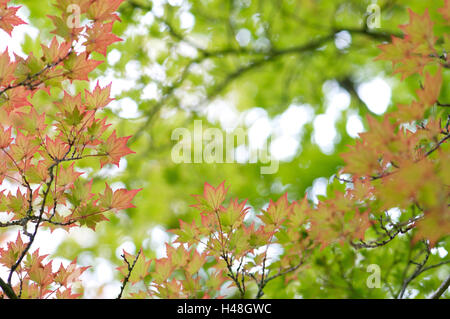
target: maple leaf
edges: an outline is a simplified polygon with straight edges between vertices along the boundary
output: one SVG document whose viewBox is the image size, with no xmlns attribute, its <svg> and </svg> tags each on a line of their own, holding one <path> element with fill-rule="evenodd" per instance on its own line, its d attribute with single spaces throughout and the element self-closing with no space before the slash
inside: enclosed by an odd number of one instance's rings
<svg viewBox="0 0 450 319">
<path fill-rule="evenodd" d="M 171 263 L 174 267 L 179 268 L 183 267 L 187 264 L 189 257 L 189 255 L 184 245 L 179 245 L 177 248 L 173 247 L 167 243 L 165 244 L 166 248 L 166 252 L 168 259 L 170 259 Z"/>
<path fill-rule="evenodd" d="M 111 209 L 121 210 L 122 209 L 133 208 L 135 207 L 131 202 L 138 192 L 143 189 L 135 189 L 129 191 L 125 189 L 118 189 L 113 192 L 109 185 L 105 183 L 106 187 L 104 193 L 100 198 L 100 205 L 106 208 Z"/>
<path fill-rule="evenodd" d="M 113 26 L 113 22 L 102 24 L 94 24 L 93 28 L 89 28 L 87 31 L 88 40 L 84 43 L 87 52 L 92 52 L 94 51 L 106 56 L 108 46 L 114 43 L 122 40 L 111 32 Z"/>
<path fill-rule="evenodd" d="M 169 258 L 161 258 L 155 260 L 155 268 L 153 272 L 151 274 L 152 279 L 157 283 L 160 284 L 164 283 L 170 276 L 171 275 L 174 268 Z"/>
<path fill-rule="evenodd" d="M 43 59 L 48 63 L 54 63 L 64 58 L 68 53 L 70 51 L 71 45 L 69 42 L 65 42 L 59 43 L 55 36 L 48 47 L 42 44 L 41 45 L 43 52 Z"/>
<path fill-rule="evenodd" d="M 434 23 L 432 22 L 427 8 L 422 16 L 414 12 L 410 9 L 408 9 L 410 17 L 409 23 L 404 25 L 400 25 L 399 28 L 403 30 L 405 34 L 409 41 L 418 45 L 418 46 L 423 45 L 426 47 L 420 50 L 430 50 L 433 46 L 436 40 L 433 31 L 433 27 Z M 428 51 L 420 51 L 423 53 Z"/>
<path fill-rule="evenodd" d="M 193 220 L 191 224 L 189 224 L 180 219 L 179 222 L 179 227 L 178 229 L 174 229 L 168 230 L 170 232 L 178 236 L 176 240 L 176 242 L 180 243 L 184 243 L 193 244 L 197 243 L 199 232 L 199 231 L 195 222 Z"/>
<path fill-rule="evenodd" d="M 246 215 L 250 208 L 251 207 L 245 207 L 247 200 L 245 200 L 239 203 L 237 198 L 235 199 L 230 199 L 230 203 L 227 208 L 221 211 L 220 217 L 221 221 L 223 227 L 228 227 L 231 229 L 237 227 L 241 225 Z"/>
<path fill-rule="evenodd" d="M 65 190 L 73 185 L 74 183 L 83 173 L 74 171 L 74 167 L 75 163 L 73 161 L 70 166 L 66 168 L 62 165 L 59 166 L 59 170 L 57 175 L 56 178 L 56 186 L 58 187 L 57 191 L 61 191 Z"/>
<path fill-rule="evenodd" d="M 78 55 L 74 54 L 70 54 L 68 58 L 64 62 L 64 67 L 67 71 L 66 76 L 71 82 L 74 80 L 80 80 L 89 81 L 88 74 L 96 68 L 100 64 L 104 61 L 88 60 L 88 52 L 84 52 Z"/>
<path fill-rule="evenodd" d="M 20 108 L 26 106 L 31 106 L 31 105 L 27 98 L 31 92 L 24 87 L 20 86 L 9 90 L 0 96 L 0 105 L 5 108 L 7 112 L 11 112 L 12 110 Z"/>
<path fill-rule="evenodd" d="M 81 14 L 86 13 L 92 0 L 58 0 L 52 4 L 63 12 L 67 11 L 69 6 L 72 5 L 76 5 L 79 7 L 80 11 Z"/>
<path fill-rule="evenodd" d="M 266 225 L 277 225 L 281 224 L 290 213 L 292 207 L 287 198 L 287 193 L 286 193 L 275 202 L 271 200 L 269 202 L 269 206 L 267 210 L 263 210 L 263 215 L 258 216 L 264 223 Z"/>
<path fill-rule="evenodd" d="M 427 56 L 423 57 L 417 56 L 412 56 L 408 57 L 404 57 L 401 64 L 394 69 L 394 74 L 398 74 L 397 73 L 401 74 L 401 79 L 403 80 L 408 77 L 416 73 L 422 75 L 425 67 L 432 62 L 433 62 L 433 59 Z"/>
<path fill-rule="evenodd" d="M 410 56 L 414 49 L 415 45 L 409 41 L 405 39 L 399 38 L 391 35 L 391 43 L 383 44 L 377 46 L 383 52 L 377 56 L 374 60 L 382 60 L 391 61 L 393 66 L 397 64 L 403 62 L 404 58 Z"/>
<path fill-rule="evenodd" d="M 293 228 L 297 228 L 306 223 L 306 222 L 310 217 L 311 211 L 307 198 L 307 194 L 305 194 L 304 198 L 300 202 L 295 200 L 292 204 L 292 209 L 291 213 L 288 218 L 289 225 Z"/>
<path fill-rule="evenodd" d="M 17 130 L 17 134 L 16 138 L 14 142 L 10 147 L 12 156 L 16 161 L 20 161 L 25 158 L 26 159 L 34 156 L 36 152 L 40 146 L 38 141 L 35 136 L 30 135 L 26 136 L 19 130 Z"/>
<path fill-rule="evenodd" d="M 186 272 L 187 270 L 188 274 L 192 276 L 196 273 L 202 268 L 206 261 L 206 255 L 205 253 L 201 254 L 195 249 L 191 249 L 189 261 L 186 267 Z"/>
<path fill-rule="evenodd" d="M 112 83 L 103 88 L 102 89 L 99 85 L 99 81 L 97 81 L 97 83 L 92 93 L 91 93 L 87 90 L 85 90 L 85 97 L 88 108 L 95 109 L 100 109 L 104 107 L 114 100 L 114 99 L 110 98 L 111 87 Z"/>
<path fill-rule="evenodd" d="M 149 268 L 153 260 L 147 260 L 144 254 L 141 249 L 138 253 L 137 259 L 132 272 L 129 277 L 129 281 L 134 284 L 144 279 L 149 273 Z M 124 277 L 128 277 L 129 273 L 129 267 L 133 267 L 132 266 L 136 258 L 136 257 L 123 250 L 123 256 L 126 261 L 123 265 L 117 268 L 121 273 Z"/>
<path fill-rule="evenodd" d="M 7 7 L 7 2 L 9 1 L 3 1 L 0 5 L 0 29 L 2 29 L 8 33 L 11 36 L 12 31 L 14 27 L 22 24 L 26 24 L 23 20 L 19 18 L 16 14 L 20 6 L 15 7 L 9 6 L 11 7 Z"/>
<path fill-rule="evenodd" d="M 21 237 L 20 233 L 19 231 L 15 242 L 10 241 L 7 245 L 7 249 L 4 249 L 0 248 L 0 264 L 4 265 L 6 267 L 11 268 L 16 262 L 20 255 L 24 250 L 26 246 L 23 241 Z"/>
<path fill-rule="evenodd" d="M 131 136 L 117 138 L 115 129 L 112 134 L 108 138 L 106 141 L 101 144 L 100 150 L 103 154 L 100 160 L 101 168 L 106 164 L 116 164 L 119 168 L 119 163 L 121 158 L 129 154 L 136 153 L 127 147 L 127 142 Z"/>
<path fill-rule="evenodd" d="M 76 299 L 78 298 L 83 294 L 79 293 L 73 293 L 72 289 L 70 288 L 68 288 L 62 291 L 59 288 L 56 292 L 56 294 L 55 294 L 57 299 Z"/>
<path fill-rule="evenodd" d="M 66 267 L 65 268 L 61 262 L 60 267 L 54 277 L 54 282 L 66 287 L 68 285 L 81 280 L 80 279 L 79 277 L 90 267 L 77 267 L 77 259 L 75 259 Z"/>
<path fill-rule="evenodd" d="M 47 126 L 45 123 L 45 113 L 38 114 L 35 108 L 31 108 L 29 112 L 27 113 L 20 112 L 18 111 L 13 114 L 11 114 L 11 118 L 13 126 L 31 134 L 35 134 L 39 135 L 44 131 Z"/>
<path fill-rule="evenodd" d="M 10 84 L 15 78 L 14 73 L 17 63 L 15 62 L 10 61 L 10 58 L 8 52 L 8 48 L 6 48 L 4 52 L 0 54 L 0 86 L 6 86 Z"/>
<path fill-rule="evenodd" d="M 62 160 L 66 156 L 68 152 L 70 147 L 69 145 L 58 138 L 56 138 L 53 140 L 47 136 L 46 139 L 46 149 L 49 155 L 55 160 Z"/>
<path fill-rule="evenodd" d="M 425 217 L 417 222 L 416 221 L 417 232 L 414 237 L 413 240 L 414 243 L 421 239 L 425 239 L 429 240 L 430 246 L 433 247 L 442 239 L 447 236 L 449 236 L 450 222 L 450 210 L 446 203 L 441 207 L 437 207 L 433 209 L 425 211 Z"/>
<path fill-rule="evenodd" d="M 195 208 L 203 212 L 214 211 L 218 211 L 223 208 L 221 205 L 225 199 L 226 194 L 228 189 L 225 189 L 224 185 L 225 181 L 216 188 L 205 182 L 203 195 L 191 195 L 197 200 L 198 204 L 190 205 L 190 206 Z"/>
<path fill-rule="evenodd" d="M 73 112 L 75 108 L 82 109 L 82 100 L 81 93 L 77 94 L 78 95 L 73 96 L 65 91 L 64 92 L 63 97 L 61 101 L 54 102 L 55 104 L 62 113 L 68 112 L 69 113 Z"/>
<path fill-rule="evenodd" d="M 444 0 L 444 5 L 443 7 L 438 9 L 437 11 L 442 15 L 444 19 L 446 24 L 449 25 L 450 23 L 450 0 Z"/>
<path fill-rule="evenodd" d="M 124 0 L 114 0 L 104 1 L 94 0 L 89 6 L 87 13 L 88 18 L 92 19 L 96 22 L 105 21 L 109 20 L 113 22 L 117 20 L 120 21 L 120 19 L 115 12 Z"/>
<path fill-rule="evenodd" d="M 419 98 L 419 102 L 423 103 L 426 106 L 431 106 L 435 104 L 438 99 L 440 92 L 443 80 L 442 75 L 442 70 L 440 67 L 434 76 L 429 73 L 425 73 L 425 79 L 423 89 L 416 91 Z"/>
<path fill-rule="evenodd" d="M 12 140 L 11 135 L 12 127 L 9 127 L 6 131 L 0 123 L 0 149 L 7 148 L 10 144 L 13 139 Z"/>
<path fill-rule="evenodd" d="M 68 25 L 66 17 L 65 8 L 64 13 L 63 17 L 49 15 L 46 17 L 49 17 L 52 21 L 55 26 L 55 29 L 49 33 L 61 36 L 63 38 L 68 40 L 68 42 L 72 42 L 70 40 L 78 39 L 77 38 L 84 28 L 82 27 L 76 28 L 78 27 L 70 28 Z"/>
</svg>

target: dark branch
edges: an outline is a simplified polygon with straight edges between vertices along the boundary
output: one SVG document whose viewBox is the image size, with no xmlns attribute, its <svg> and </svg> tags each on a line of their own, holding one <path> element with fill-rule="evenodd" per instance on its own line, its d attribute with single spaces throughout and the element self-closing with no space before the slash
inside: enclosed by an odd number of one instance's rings
<svg viewBox="0 0 450 319">
<path fill-rule="evenodd" d="M 450 275 L 441 285 L 436 292 L 431 295 L 430 299 L 439 299 L 442 294 L 447 290 L 450 285 Z"/>
<path fill-rule="evenodd" d="M 127 265 L 128 271 L 128 273 L 126 277 L 124 278 L 119 295 L 118 295 L 117 299 L 121 299 L 123 292 L 128 282 L 132 272 L 139 257 L 141 252 L 141 250 L 139 250 L 139 251 L 131 265 L 130 264 L 123 253 L 121 256 Z"/>
</svg>

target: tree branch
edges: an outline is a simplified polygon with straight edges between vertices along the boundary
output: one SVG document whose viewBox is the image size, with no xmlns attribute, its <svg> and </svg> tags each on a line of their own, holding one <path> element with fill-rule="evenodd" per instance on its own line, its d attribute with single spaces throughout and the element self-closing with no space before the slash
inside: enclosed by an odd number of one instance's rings
<svg viewBox="0 0 450 319">
<path fill-rule="evenodd" d="M 442 294 L 447 290 L 450 285 L 450 276 L 448 276 L 448 277 L 441 285 L 436 292 L 431 295 L 430 299 L 439 299 Z"/>
<path fill-rule="evenodd" d="M 140 255 L 142 250 L 140 249 L 133 262 L 131 265 L 125 257 L 125 256 L 123 253 L 121 256 L 127 265 L 128 269 L 128 273 L 123 282 L 121 288 L 120 292 L 117 298 L 115 299 L 121 299 L 123 292 L 128 282 L 132 272 L 138 259 Z"/>
<path fill-rule="evenodd" d="M 0 276 L 0 286 L 4 292 L 8 297 L 8 298 L 13 299 L 18 299 L 18 298 L 11 286 L 5 282 L 4 282 L 2 278 Z"/>
</svg>

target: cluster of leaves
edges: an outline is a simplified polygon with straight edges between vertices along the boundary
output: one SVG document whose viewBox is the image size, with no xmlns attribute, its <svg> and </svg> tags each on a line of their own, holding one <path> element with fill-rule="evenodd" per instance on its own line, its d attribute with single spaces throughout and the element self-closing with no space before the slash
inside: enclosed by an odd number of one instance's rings
<svg viewBox="0 0 450 319">
<path fill-rule="evenodd" d="M 267 209 L 253 216 L 245 201 L 231 200 L 227 206 L 223 206 L 227 191 L 223 183 L 216 188 L 206 183 L 202 195 L 194 195 L 197 202 L 193 207 L 200 211 L 200 216 L 189 223 L 180 220 L 180 228 L 171 231 L 178 237 L 172 246 L 166 245 L 167 257 L 148 261 L 142 256 L 142 265 L 134 275 L 130 256 L 124 255 L 127 266 L 120 267 L 127 281 L 132 275 L 134 283 L 143 280 L 145 289 L 139 291 L 136 296 L 181 297 L 212 297 L 211 285 L 197 286 L 202 281 L 207 281 L 212 274 L 222 276 L 215 281 L 217 289 L 227 287 L 221 284 L 228 276 L 228 282 L 237 289 L 241 297 L 250 296 L 249 288 L 254 290 L 257 299 L 264 294 L 263 289 L 270 280 L 283 276 L 285 283 L 297 278 L 299 270 L 306 263 L 311 252 L 318 247 L 322 248 L 338 243 L 350 243 L 356 248 L 372 248 L 385 245 L 399 234 L 414 231 L 415 241 L 422 240 L 427 248 L 427 257 L 432 246 L 450 233 L 449 189 L 450 182 L 448 140 L 450 136 L 449 125 L 448 104 L 439 102 L 444 70 L 449 68 L 448 45 L 448 33 L 440 40 L 433 32 L 433 24 L 427 10 L 422 16 L 410 11 L 410 23 L 402 26 L 403 38 L 393 37 L 392 43 L 380 45 L 382 53 L 377 59 L 392 61 L 395 73 L 402 74 L 402 79 L 422 74 L 424 80 L 417 92 L 417 100 L 408 105 L 399 105 L 396 111 L 386 115 L 381 122 L 368 115 L 369 128 L 343 156 L 346 163 L 337 181 L 334 193 L 320 201 L 317 205 L 310 205 L 306 199 L 290 202 L 286 194 L 275 202 L 270 201 Z M 399 208 L 403 214 L 401 221 L 383 220 L 392 208 Z M 372 227 L 381 230 L 381 237 L 365 242 L 367 230 Z M 449 24 L 449 0 L 440 11 L 445 24 Z M 199 256 L 195 274 L 190 270 L 194 256 Z M 277 258 L 269 250 L 278 246 Z M 413 275 L 417 276 L 424 269 L 422 264 Z M 401 291 L 400 298 L 410 280 L 406 280 Z"/>
<path fill-rule="evenodd" d="M 395 111 L 385 116 L 382 123 L 368 116 L 369 127 L 368 132 L 360 134 L 360 138 L 348 153 L 343 154 L 346 164 L 343 172 L 352 174 L 354 182 L 362 180 L 370 185 L 362 196 L 370 198 L 366 205 L 377 218 L 383 212 L 392 208 L 398 208 L 405 213 L 417 208 L 406 224 L 417 228 L 416 239 L 427 239 L 432 247 L 440 239 L 449 234 L 450 224 L 449 192 L 450 174 L 448 145 L 446 141 L 450 138 L 448 105 L 438 101 L 443 83 L 443 70 L 450 68 L 448 52 L 449 48 L 448 33 L 439 39 L 433 32 L 433 23 L 427 10 L 422 16 L 410 11 L 410 23 L 399 27 L 405 32 L 403 38 L 392 37 L 392 43 L 381 45 L 382 54 L 376 59 L 392 61 L 395 73 L 400 73 L 403 79 L 414 76 L 423 75 L 420 87 L 416 92 L 418 98 L 409 105 L 399 105 Z M 450 1 L 446 1 L 446 6 L 439 10 L 446 26 L 450 24 L 448 9 Z"/>
<path fill-rule="evenodd" d="M 136 257 L 138 267 L 130 267 L 133 263 L 133 257 L 126 253 L 123 257 L 127 264 L 119 268 L 124 275 L 126 280 L 135 283 L 143 280 L 145 289 L 130 295 L 141 297 L 186 298 L 198 298 L 219 297 L 222 290 L 228 287 L 222 283 L 226 282 L 237 289 L 241 297 L 249 296 L 248 287 L 257 288 L 256 297 L 260 298 L 267 283 L 276 278 L 283 276 L 287 282 L 296 279 L 296 275 L 312 250 L 319 246 L 324 247 L 333 242 L 363 238 L 364 231 L 370 224 L 366 213 L 358 216 L 342 216 L 333 212 L 340 205 L 338 200 L 329 205 L 321 204 L 316 210 L 309 204 L 306 196 L 303 200 L 290 202 L 285 194 L 275 202 L 271 200 L 267 209 L 253 216 L 245 201 L 231 198 L 228 205 L 224 205 L 228 189 L 223 182 L 216 188 L 205 182 L 203 195 L 193 195 L 198 203 L 191 205 L 200 212 L 200 217 L 189 223 L 180 220 L 180 227 L 170 231 L 178 237 L 172 245 L 166 244 L 167 257 L 147 261 L 144 256 L 139 258 L 139 253 Z M 274 258 L 272 249 L 279 246 L 282 250 L 278 258 Z M 346 196 L 354 193 L 350 190 Z"/>
<path fill-rule="evenodd" d="M 37 57 L 30 53 L 25 60 L 17 55 L 11 60 L 7 50 L 0 55 L 0 183 L 2 187 L 0 194 L 0 211 L 7 214 L 8 219 L 0 224 L 1 228 L 12 227 L 20 229 L 15 242 L 9 242 L 6 248 L 0 250 L 0 264 L 8 269 L 9 274 L 6 281 L 0 278 L 0 287 L 9 298 L 47 298 L 51 296 L 66 298 L 79 296 L 71 288 L 86 268 L 78 268 L 74 260 L 66 269 L 62 266 L 54 273 L 51 262 L 44 264 L 45 255 L 39 255 L 39 249 L 31 253 L 30 249 L 40 228 L 61 229 L 68 230 L 72 227 L 86 226 L 94 229 L 99 222 L 107 219 L 104 213 L 133 207 L 131 201 L 139 190 L 118 189 L 114 191 L 107 184 L 103 193 L 92 193 L 92 180 L 83 177 L 76 164 L 86 158 L 96 158 L 101 166 L 114 164 L 118 166 L 122 157 L 133 152 L 126 145 L 129 137 L 117 137 L 116 132 L 108 132 L 109 123 L 98 115 L 110 101 L 111 84 L 103 88 L 98 83 L 92 91 L 86 90 L 73 95 L 64 90 L 64 85 L 76 80 L 89 81 L 88 74 L 102 62 L 91 59 L 93 51 L 105 55 L 108 45 L 121 40 L 111 33 L 113 23 L 119 18 L 115 11 L 123 0 L 86 0 L 72 1 L 58 0 L 55 5 L 61 12 L 61 16 L 51 16 L 56 28 L 52 33 L 57 35 L 48 46 L 41 44 L 43 55 Z M 14 26 L 24 22 L 14 15 L 19 7 L 7 7 L 7 1 L 0 1 L 0 27 L 10 34 Z M 33 104 L 33 97 L 41 89 L 55 99 L 53 105 L 46 113 L 39 110 L 44 106 Z M 82 26 L 79 22 L 82 16 L 86 18 Z M 70 15 L 69 4 L 75 12 Z M 7 188 L 5 180 L 13 187 Z"/>
</svg>

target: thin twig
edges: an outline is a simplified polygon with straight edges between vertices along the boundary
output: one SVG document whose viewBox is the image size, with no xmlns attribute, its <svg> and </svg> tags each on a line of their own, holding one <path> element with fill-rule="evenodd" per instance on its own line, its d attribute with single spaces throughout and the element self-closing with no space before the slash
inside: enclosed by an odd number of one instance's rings
<svg viewBox="0 0 450 319">
<path fill-rule="evenodd" d="M 121 299 L 123 292 L 128 282 L 132 272 L 139 257 L 141 253 L 142 249 L 140 249 L 131 265 L 130 264 L 123 253 L 121 256 L 127 265 L 128 269 L 128 273 L 125 277 L 122 284 L 120 292 L 117 298 L 115 299 Z"/>
</svg>

